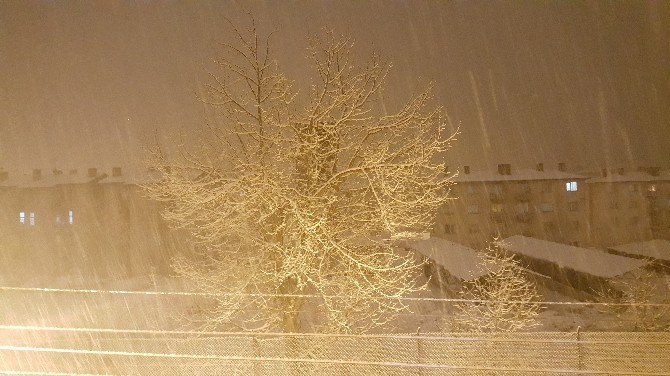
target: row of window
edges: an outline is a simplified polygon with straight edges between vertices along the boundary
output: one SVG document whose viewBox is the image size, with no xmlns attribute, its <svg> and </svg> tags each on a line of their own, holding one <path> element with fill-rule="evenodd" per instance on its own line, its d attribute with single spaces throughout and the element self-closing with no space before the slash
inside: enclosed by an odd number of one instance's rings
<svg viewBox="0 0 670 376">
<path fill-rule="evenodd" d="M 36 226 L 36 212 L 19 212 L 19 223 L 23 225 Z M 70 225 L 74 224 L 74 212 L 70 209 L 65 217 L 65 215 L 57 215 L 55 219 L 55 224 L 59 225 L 66 224 Z"/>
<path fill-rule="evenodd" d="M 530 203 L 521 203 L 516 205 L 516 212 L 521 213 L 526 213 L 530 212 Z M 554 208 L 553 204 L 549 203 L 542 203 L 539 207 L 539 211 L 544 212 L 553 212 Z M 479 205 L 470 205 L 466 207 L 467 214 L 479 214 L 480 210 Z M 579 201 L 571 201 L 567 203 L 567 209 L 570 211 L 579 211 Z M 503 213 L 503 204 L 496 203 L 491 205 L 491 213 Z M 453 214 L 453 208 L 448 208 L 445 214 Z"/>
<path fill-rule="evenodd" d="M 496 184 L 489 187 L 489 193 L 496 195 L 501 195 L 504 193 L 503 186 L 499 184 Z M 565 190 L 568 192 L 574 192 L 578 191 L 578 181 L 570 181 L 565 183 Z M 542 192 L 547 193 L 552 192 L 553 183 L 546 182 L 542 186 Z M 467 187 L 467 194 L 472 195 L 478 193 L 476 185 L 468 184 Z M 531 191 L 530 185 L 526 183 L 521 183 L 521 193 L 530 193 Z"/>
<path fill-rule="evenodd" d="M 565 192 L 578 192 L 578 181 L 569 181 L 565 183 Z M 490 186 L 490 193 L 498 195 L 503 195 L 503 185 L 497 184 Z M 542 192 L 547 193 L 552 192 L 553 183 L 545 182 L 542 186 Z M 629 192 L 639 192 L 641 187 L 637 184 L 631 183 L 628 187 Z M 526 183 L 521 183 L 521 191 L 524 193 L 530 193 L 531 191 L 530 185 Z M 471 184 L 467 186 L 467 193 L 471 195 L 477 193 L 477 187 Z M 647 192 L 656 192 L 658 188 L 656 184 L 650 184 L 646 186 Z M 617 187 L 612 187 L 613 193 Z"/>
<path fill-rule="evenodd" d="M 558 231 L 558 227 L 554 221 L 547 221 L 542 223 L 542 228 L 545 233 L 554 233 Z M 456 234 L 457 230 L 454 224 L 448 223 L 444 225 L 444 230 L 445 234 Z M 576 220 L 574 221 L 569 221 L 568 224 L 569 225 L 568 229 L 572 231 L 579 231 L 581 226 L 581 222 Z M 468 229 L 468 233 L 475 234 L 480 232 L 481 228 L 480 226 L 469 226 Z"/>
</svg>

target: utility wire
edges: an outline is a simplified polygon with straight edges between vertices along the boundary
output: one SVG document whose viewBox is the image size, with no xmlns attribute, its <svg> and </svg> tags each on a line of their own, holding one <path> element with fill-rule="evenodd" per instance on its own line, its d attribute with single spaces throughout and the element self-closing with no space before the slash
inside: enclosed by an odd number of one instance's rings
<svg viewBox="0 0 670 376">
<path fill-rule="evenodd" d="M 352 334 L 330 333 L 296 333 L 274 332 L 233 332 L 211 331 L 183 331 L 167 330 L 133 329 L 97 328 L 77 327 L 32 326 L 22 325 L 0 325 L 0 330 L 25 331 L 59 332 L 104 333 L 133 334 L 160 335 L 198 335 L 240 337 L 317 337 L 340 338 L 375 339 L 394 339 L 461 342 L 492 342 L 515 343 L 554 343 L 569 344 L 638 345 L 670 346 L 670 341 L 613 341 L 609 340 L 599 341 L 564 339 L 545 339 L 495 338 L 421 335 L 401 334 Z"/>
<path fill-rule="evenodd" d="M 408 368 L 455 370 L 489 371 L 508 372 L 541 373 L 588 375 L 593 375 L 670 376 L 670 373 L 623 371 L 576 370 L 568 369 L 511 368 L 466 366 L 462 365 L 432 364 L 397 362 L 379 362 L 348 360 L 269 357 L 224 356 L 214 355 L 205 355 L 170 353 L 136 352 L 77 349 L 12 346 L 0 346 L 0 351 L 29 352 L 64 354 L 140 357 L 147 358 L 161 358 L 226 361 L 231 362 L 251 362 L 325 364 L 357 365 L 383 367 Z"/>
<path fill-rule="evenodd" d="M 139 291 L 119 290 L 85 289 L 49 288 L 0 286 L 0 291 L 17 291 L 36 292 L 59 293 L 96 294 L 127 295 L 166 296 L 194 296 L 209 297 L 244 296 L 254 298 L 267 298 L 271 297 L 294 298 L 311 298 L 320 299 L 324 297 L 346 299 L 348 296 L 326 296 L 311 294 L 280 294 L 258 293 L 215 293 L 193 292 L 167 291 Z M 387 299 L 407 301 L 415 301 L 465 303 L 497 303 L 520 304 L 555 305 L 590 306 L 598 305 L 603 306 L 625 306 L 670 307 L 670 303 L 619 303 L 597 302 L 563 302 L 541 301 L 503 301 L 471 299 L 449 298 L 413 297 L 388 297 L 371 297 L 375 299 Z"/>
</svg>

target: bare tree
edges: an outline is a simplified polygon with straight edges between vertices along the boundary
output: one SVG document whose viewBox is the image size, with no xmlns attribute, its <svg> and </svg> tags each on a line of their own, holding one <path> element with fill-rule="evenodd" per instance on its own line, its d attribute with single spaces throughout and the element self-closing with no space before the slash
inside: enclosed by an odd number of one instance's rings
<svg viewBox="0 0 670 376">
<path fill-rule="evenodd" d="M 525 275 L 525 271 L 513 256 L 506 253 L 494 245 L 490 245 L 482 256 L 482 262 L 484 269 L 488 272 L 486 276 L 466 283 L 461 293 L 461 297 L 469 301 L 457 304 L 457 311 L 453 320 L 456 326 L 462 330 L 476 332 L 494 332 L 517 331 L 539 325 L 537 318 L 539 314 L 540 306 L 536 303 L 539 297 L 534 284 Z"/>
<path fill-rule="evenodd" d="M 659 331 L 670 330 L 670 326 L 665 321 L 664 315 L 667 309 L 661 305 L 666 302 L 655 302 L 657 287 L 655 283 L 657 279 L 654 273 L 644 270 L 639 270 L 612 283 L 612 289 L 596 291 L 596 295 L 602 303 L 610 303 L 599 311 L 616 316 L 624 330 L 645 331 Z"/>
<path fill-rule="evenodd" d="M 173 263 L 176 271 L 204 291 L 218 295 L 216 307 L 207 312 L 209 325 L 239 325 L 249 329 L 279 328 L 291 332 L 301 330 L 301 317 L 323 324 L 325 331 L 363 331 L 388 322 L 396 312 L 408 309 L 401 298 L 423 287 L 416 281 L 418 266 L 411 255 L 403 254 L 393 239 L 430 230 L 436 209 L 447 200 L 450 181 L 440 160 L 452 137 L 446 138 L 441 108 L 429 108 L 430 91 L 412 97 L 397 113 L 382 116 L 376 104 L 390 66 L 374 56 L 362 66 L 352 61 L 352 42 L 329 33 L 312 41 L 308 54 L 317 75 L 304 106 L 297 106 L 290 82 L 281 74 L 272 58 L 269 37 L 261 39 L 253 22 L 247 31 L 232 26 L 237 42 L 223 45 L 227 52 L 217 61 L 222 72 L 212 75 L 205 100 L 218 115 L 218 125 L 210 125 L 202 145 L 195 149 L 181 148 L 180 158 L 169 158 L 158 146 L 152 150 L 151 166 L 162 174 L 159 182 L 145 186 L 150 197 L 166 203 L 164 217 L 176 227 L 188 230 L 202 251 L 198 257 L 179 258 Z"/>
</svg>

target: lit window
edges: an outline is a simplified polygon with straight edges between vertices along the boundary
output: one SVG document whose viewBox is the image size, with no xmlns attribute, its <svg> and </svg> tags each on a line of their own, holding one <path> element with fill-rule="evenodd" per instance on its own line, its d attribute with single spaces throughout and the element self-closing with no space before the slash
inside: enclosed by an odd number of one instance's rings
<svg viewBox="0 0 670 376">
<path fill-rule="evenodd" d="M 74 221 L 74 215 L 72 210 L 70 210 L 68 214 L 68 223 L 72 225 Z"/>
<path fill-rule="evenodd" d="M 572 181 L 570 182 L 566 182 L 566 191 L 570 192 L 574 192 L 578 190 L 576 181 Z"/>
<path fill-rule="evenodd" d="M 501 213 L 503 210 L 503 205 L 501 204 L 493 204 L 491 208 L 493 213 Z"/>
<path fill-rule="evenodd" d="M 30 212 L 29 215 L 29 225 L 31 226 L 35 226 L 35 214 L 34 212 Z"/>
<path fill-rule="evenodd" d="M 648 191 L 651 192 L 656 192 L 657 188 L 655 184 L 652 184 L 648 186 Z"/>
<path fill-rule="evenodd" d="M 26 222 L 26 217 L 25 212 L 20 212 L 19 215 L 19 220 L 21 224 L 25 224 Z"/>
</svg>

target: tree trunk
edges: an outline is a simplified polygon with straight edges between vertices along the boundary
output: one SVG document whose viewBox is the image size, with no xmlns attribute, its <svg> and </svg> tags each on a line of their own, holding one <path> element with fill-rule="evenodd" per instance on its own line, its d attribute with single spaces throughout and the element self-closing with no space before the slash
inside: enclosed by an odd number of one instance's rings
<svg viewBox="0 0 670 376">
<path fill-rule="evenodd" d="M 300 318 L 300 310 L 304 302 L 304 298 L 292 297 L 283 296 L 281 300 L 283 312 L 282 319 L 282 330 L 286 333 L 297 333 L 301 331 Z M 289 358 L 297 358 L 301 357 L 300 352 L 301 348 L 298 337 L 290 336 L 286 336 L 285 344 L 286 356 Z M 296 284 L 294 280 L 288 280 L 280 287 L 280 294 L 296 294 Z M 298 375 L 302 374 L 302 367 L 305 365 L 298 363 L 287 363 L 288 370 L 288 375 Z"/>
</svg>

